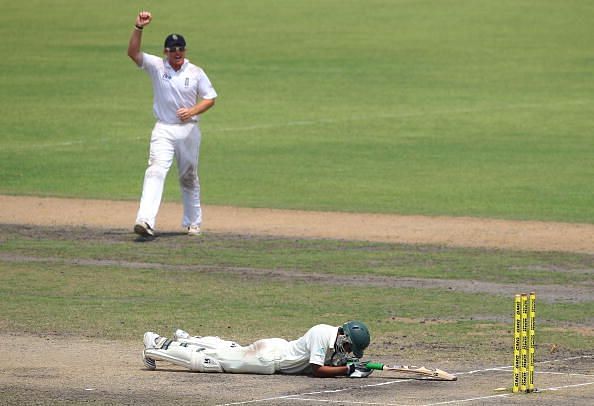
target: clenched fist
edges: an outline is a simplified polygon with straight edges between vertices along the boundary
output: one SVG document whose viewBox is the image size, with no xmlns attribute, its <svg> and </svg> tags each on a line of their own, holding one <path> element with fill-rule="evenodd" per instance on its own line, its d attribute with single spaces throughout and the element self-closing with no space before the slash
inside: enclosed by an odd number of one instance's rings
<svg viewBox="0 0 594 406">
<path fill-rule="evenodd" d="M 141 11 L 136 18 L 136 23 L 135 21 L 136 26 L 141 27 L 143 27 L 149 24 L 152 19 L 152 14 L 148 11 Z"/>
</svg>

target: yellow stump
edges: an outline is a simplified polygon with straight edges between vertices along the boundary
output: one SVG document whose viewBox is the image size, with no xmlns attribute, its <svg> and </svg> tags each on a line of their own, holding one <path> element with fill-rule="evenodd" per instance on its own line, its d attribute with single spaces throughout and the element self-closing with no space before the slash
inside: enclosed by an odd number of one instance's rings
<svg viewBox="0 0 594 406">
<path fill-rule="evenodd" d="M 536 294 L 532 291 L 529 295 L 524 293 L 515 295 L 514 302 L 514 328 L 513 369 L 513 392 L 533 392 L 535 389 L 534 382 L 535 360 L 535 306 Z"/>
<path fill-rule="evenodd" d="M 521 306 L 522 310 L 521 315 L 521 329 L 520 336 L 521 340 L 520 359 L 520 391 L 525 392 L 527 388 L 528 362 L 528 301 L 528 296 L 525 294 L 521 294 Z"/>
<path fill-rule="evenodd" d="M 520 335 L 521 329 L 521 315 L 522 311 L 521 302 L 521 295 L 515 295 L 514 304 L 514 338 L 513 361 L 513 392 L 519 392 L 520 388 L 520 361 L 521 339 Z"/>
<path fill-rule="evenodd" d="M 536 294 L 532 291 L 529 296 L 528 305 L 529 309 L 528 312 L 528 366 L 527 389 L 528 392 L 533 392 L 535 388 L 534 383 L 535 354 L 535 308 Z"/>
</svg>

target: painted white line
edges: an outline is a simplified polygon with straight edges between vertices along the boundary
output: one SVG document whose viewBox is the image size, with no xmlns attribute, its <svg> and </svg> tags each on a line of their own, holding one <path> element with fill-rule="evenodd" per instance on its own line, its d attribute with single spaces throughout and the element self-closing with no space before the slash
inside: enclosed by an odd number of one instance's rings
<svg viewBox="0 0 594 406">
<path fill-rule="evenodd" d="M 590 378 L 594 378 L 594 375 L 588 374 L 573 373 L 561 372 L 555 372 L 545 371 L 541 372 L 539 371 L 535 371 L 536 375 L 537 374 L 547 375 L 545 374 L 554 375 L 573 376 L 579 377 Z"/>
<path fill-rule="evenodd" d="M 277 400 L 290 399 L 294 396 L 300 396 L 298 395 L 287 395 L 285 396 L 274 397 L 268 398 L 246 401 L 227 403 L 218 405 L 216 406 L 222 406 L 241 405 L 270 401 Z"/>
<path fill-rule="evenodd" d="M 379 383 L 339 389 L 311 392 L 260 399 L 223 404 L 217 406 L 243 405 L 262 402 L 280 400 L 292 400 L 329 403 L 343 403 L 369 405 L 398 406 L 407 406 L 402 404 L 386 403 L 370 403 L 341 400 L 337 401 L 321 399 L 315 399 L 303 398 L 304 396 L 313 395 L 319 395 L 327 393 L 338 393 L 365 388 L 376 387 L 411 381 L 411 379 L 402 379 L 398 380 L 392 380 Z M 426 404 L 420 406 L 433 406 L 457 403 L 461 403 L 494 398 L 501 398 L 511 396 L 511 392 L 505 394 L 491 395 L 482 397 L 478 397 Z M 502 366 L 455 373 L 455 375 L 470 375 L 480 373 L 496 371 L 503 371 L 513 368 L 510 366 Z M 558 362 L 563 362 L 589 358 L 594 358 L 594 355 L 584 355 L 559 359 L 536 362 L 536 364 L 548 364 Z M 550 391 L 555 391 L 569 388 L 585 386 L 594 384 L 594 381 L 585 383 L 540 389 L 539 392 Z M 577 374 L 569 373 L 557 373 L 561 375 L 580 376 L 591 378 L 592 375 Z"/>
<path fill-rule="evenodd" d="M 420 405 L 423 406 L 433 406 L 449 404 L 463 403 L 467 402 L 483 400 L 502 397 L 508 397 L 514 395 L 510 393 L 506 393 L 508 394 L 493 395 L 481 397 L 477 397 L 464 399 L 460 399 L 443 402 L 432 403 Z M 588 382 L 586 383 L 567 385 L 557 387 L 553 387 L 541 389 L 539 388 L 537 393 L 540 392 L 551 391 L 555 391 L 559 390 L 572 388 L 585 386 L 594 384 L 594 382 Z"/>
<path fill-rule="evenodd" d="M 502 371 L 512 369 L 512 365 L 508 366 L 504 366 L 488 368 L 468 371 L 464 372 L 457 372 L 453 374 L 457 375 L 469 375 L 473 374 L 494 371 Z M 564 362 L 588 358 L 594 358 L 594 355 L 583 355 L 581 356 L 577 356 L 559 359 L 535 362 L 535 365 L 547 364 L 559 362 Z M 535 371 L 538 373 L 540 371 Z"/>
<path fill-rule="evenodd" d="M 590 358 L 594 358 L 594 355 L 584 355 L 580 356 L 577 356 L 561 359 L 552 360 L 536 362 L 536 364 L 544 364 L 557 362 L 564 361 L 570 361 L 579 359 Z"/>
<path fill-rule="evenodd" d="M 357 401 L 343 400 L 345 399 L 339 400 L 317 399 L 291 397 L 290 400 L 294 400 L 307 402 L 328 403 L 351 404 L 363 405 L 374 406 L 372 405 L 379 406 L 408 406 L 408 405 L 392 403 L 388 403 L 366 402 Z"/>
<path fill-rule="evenodd" d="M 424 406 L 432 406 L 441 405 L 452 404 L 470 402 L 474 401 L 490 399 L 497 398 L 509 397 L 511 394 L 507 394 L 491 395 L 482 397 L 478 397 L 463 399 L 454 400 L 434 403 L 432 403 L 421 405 Z"/>
<path fill-rule="evenodd" d="M 495 371 L 500 371 L 507 370 L 512 368 L 512 366 L 502 366 L 500 367 L 495 367 L 483 369 L 474 370 L 463 372 L 459 372 L 453 374 L 455 375 L 468 375 L 486 372 Z"/>
<path fill-rule="evenodd" d="M 317 399 L 294 397 L 287 397 L 287 399 L 307 402 L 326 403 L 355 404 L 373 406 L 371 405 L 390 406 L 408 406 L 404 404 L 370 402 L 352 401 L 341 399 L 343 400 L 337 400 Z M 452 400 L 440 402 L 427 403 L 420 406 L 437 406 L 442 405 L 463 403 L 499 398 L 509 397 L 514 394 L 509 393 L 501 394 Z M 564 389 L 594 385 L 594 382 L 586 382 L 588 383 L 575 384 L 539 389 L 538 392 L 552 391 L 556 391 Z M 299 396 L 304 396 L 304 394 Z"/>
<path fill-rule="evenodd" d="M 382 386 L 390 385 L 398 383 L 407 382 L 411 379 L 402 379 L 398 380 L 392 380 L 384 382 L 353 387 L 344 388 L 340 389 L 319 391 L 303 393 L 291 395 L 286 395 L 277 397 L 238 402 L 222 404 L 217 406 L 243 405 L 246 404 L 262 402 L 275 400 L 290 399 L 298 399 L 298 401 L 300 397 L 311 395 L 319 395 L 329 393 L 337 393 L 359 389 Z M 308 400 L 315 401 L 310 399 Z"/>
<path fill-rule="evenodd" d="M 480 397 L 476 397 L 470 398 L 453 400 L 443 402 L 429 403 L 421 406 L 433 406 L 449 404 L 469 402 L 473 401 L 512 396 L 514 394 L 508 393 L 504 394 L 492 395 Z M 539 387 L 538 392 L 553 391 L 559 390 L 590 385 L 594 384 L 594 382 L 588 382 L 586 383 L 567 385 L 557 387 L 553 387 L 541 389 Z"/>
<path fill-rule="evenodd" d="M 558 387 L 554 387 L 542 389 L 539 389 L 539 392 L 550 391 L 555 391 L 563 389 L 578 387 L 580 387 L 590 385 L 594 385 L 594 382 L 588 382 L 586 383 L 576 384 L 560 386 Z"/>
</svg>

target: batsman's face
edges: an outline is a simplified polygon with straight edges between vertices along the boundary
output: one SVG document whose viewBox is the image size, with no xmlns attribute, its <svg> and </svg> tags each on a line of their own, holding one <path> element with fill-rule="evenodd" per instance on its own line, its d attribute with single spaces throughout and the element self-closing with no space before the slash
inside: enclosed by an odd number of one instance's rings
<svg viewBox="0 0 594 406">
<path fill-rule="evenodd" d="M 180 69 L 184 62 L 185 56 L 185 48 L 181 47 L 175 47 L 170 49 L 166 48 L 164 51 L 167 57 L 169 63 L 176 71 Z"/>
<path fill-rule="evenodd" d="M 335 344 L 335 350 L 340 353 L 344 355 L 346 355 L 352 352 L 352 345 L 348 337 L 344 335 L 343 335 L 338 334 Z"/>
<path fill-rule="evenodd" d="M 343 344 L 343 348 L 344 350 L 347 354 L 352 352 L 352 346 L 350 342 L 346 342 Z"/>
</svg>

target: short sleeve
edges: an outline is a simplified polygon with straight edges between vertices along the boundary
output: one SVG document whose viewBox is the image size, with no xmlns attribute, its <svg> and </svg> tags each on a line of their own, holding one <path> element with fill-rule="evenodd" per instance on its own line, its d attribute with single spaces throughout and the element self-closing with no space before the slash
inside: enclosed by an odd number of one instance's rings
<svg viewBox="0 0 594 406">
<path fill-rule="evenodd" d="M 332 345 L 336 334 L 335 330 L 324 328 L 326 326 L 317 326 L 310 330 L 309 345 L 310 343 L 310 356 L 309 363 L 322 366 L 325 364 L 326 354 L 328 350 Z"/>
<path fill-rule="evenodd" d="M 214 99 L 217 97 L 217 93 L 214 88 L 211 82 L 205 72 L 201 70 L 201 73 L 199 77 L 198 84 L 198 96 L 202 99 Z"/>
<path fill-rule="evenodd" d="M 158 71 L 159 67 L 163 65 L 162 59 L 154 55 L 143 53 L 142 56 L 142 63 L 139 67 L 144 70 L 151 74 Z"/>
</svg>

